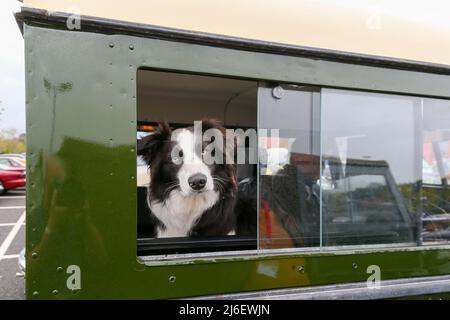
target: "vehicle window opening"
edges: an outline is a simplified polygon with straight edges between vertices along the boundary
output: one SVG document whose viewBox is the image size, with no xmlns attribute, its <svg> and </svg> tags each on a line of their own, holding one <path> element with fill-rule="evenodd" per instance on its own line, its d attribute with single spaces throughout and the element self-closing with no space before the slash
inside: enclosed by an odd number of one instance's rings
<svg viewBox="0 0 450 320">
<path fill-rule="evenodd" d="M 238 133 L 245 133 L 256 130 L 257 114 L 257 83 L 252 81 L 139 69 L 137 73 L 137 163 L 137 255 L 142 256 L 248 250 L 256 249 L 257 212 L 256 205 L 257 157 L 250 163 L 249 158 L 256 153 L 256 146 L 249 136 L 239 136 Z M 233 141 L 225 135 L 222 148 L 218 140 L 217 148 L 208 148 L 218 138 L 215 133 L 228 129 L 235 133 L 236 146 L 229 152 L 227 142 Z M 200 121 L 202 125 L 200 139 L 190 141 L 196 125 Z M 212 160 L 223 158 L 223 163 L 216 161 L 207 164 L 194 162 L 210 154 Z M 234 157 L 232 166 L 228 164 L 227 156 Z M 201 153 L 197 152 L 197 144 L 201 139 Z M 244 154 L 244 162 L 236 160 Z M 191 142 L 195 144 L 190 150 L 187 146 Z M 158 168 L 158 173 L 152 172 L 152 168 Z M 163 122 L 169 126 L 164 128 Z"/>
</svg>

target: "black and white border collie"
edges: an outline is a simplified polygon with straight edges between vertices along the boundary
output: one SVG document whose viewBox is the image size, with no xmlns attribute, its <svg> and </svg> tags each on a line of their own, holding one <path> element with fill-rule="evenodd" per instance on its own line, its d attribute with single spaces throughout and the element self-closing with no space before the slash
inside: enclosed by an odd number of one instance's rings
<svg viewBox="0 0 450 320">
<path fill-rule="evenodd" d="M 225 129 L 215 120 L 202 120 L 202 136 L 194 139 L 194 127 L 172 131 L 168 124 L 164 122 L 159 124 L 158 130 L 138 141 L 138 155 L 142 156 L 150 170 L 150 182 L 147 192 L 147 202 L 156 226 L 156 232 L 155 237 L 222 236 L 235 234 L 237 219 L 234 212 L 237 192 L 236 169 L 233 161 L 235 152 L 229 148 L 226 139 Z M 221 134 L 223 148 L 215 148 L 212 155 L 222 157 L 223 161 L 218 163 L 206 164 L 202 157 L 210 144 L 215 138 L 205 139 L 203 133 L 210 129 L 217 129 Z"/>
</svg>

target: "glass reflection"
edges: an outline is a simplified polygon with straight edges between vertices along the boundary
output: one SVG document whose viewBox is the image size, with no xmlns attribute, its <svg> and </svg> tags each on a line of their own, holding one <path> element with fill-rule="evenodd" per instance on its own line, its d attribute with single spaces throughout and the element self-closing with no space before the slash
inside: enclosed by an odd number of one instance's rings
<svg viewBox="0 0 450 320">
<path fill-rule="evenodd" d="M 448 185 L 446 166 L 448 135 L 450 124 L 450 113 L 449 102 L 444 100 L 338 90 L 324 89 L 321 96 L 322 133 L 322 191 L 323 245 L 328 246 L 336 245 L 425 243 L 431 241 L 447 242 L 449 238 L 449 209 Z"/>
<path fill-rule="evenodd" d="M 320 107 L 319 92 L 316 88 L 308 87 L 263 85 L 258 90 L 258 118 L 260 157 L 259 195 L 260 199 L 259 226 L 259 248 L 266 249 L 297 247 L 312 247 L 320 245 L 320 210 L 319 195 L 320 191 L 316 183 L 320 173 L 319 168 L 319 130 L 320 118 L 318 112 Z"/>
<path fill-rule="evenodd" d="M 450 236 L 450 102 L 446 100 L 353 91 L 294 86 L 271 86 L 267 84 L 260 86 L 258 96 L 258 117 L 260 160 L 259 193 L 260 202 L 259 223 L 259 248 L 317 247 L 332 248 L 338 246 L 371 245 L 416 245 L 449 243 Z M 277 129 L 277 136 L 271 135 L 271 129 Z"/>
</svg>

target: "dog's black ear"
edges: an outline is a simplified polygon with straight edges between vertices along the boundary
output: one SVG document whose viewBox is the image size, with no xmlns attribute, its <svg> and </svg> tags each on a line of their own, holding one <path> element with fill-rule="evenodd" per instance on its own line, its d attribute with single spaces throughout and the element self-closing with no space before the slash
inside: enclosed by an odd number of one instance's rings
<svg viewBox="0 0 450 320">
<path fill-rule="evenodd" d="M 220 130 L 223 134 L 225 133 L 225 129 L 219 120 L 215 119 L 207 118 L 203 118 L 202 121 L 202 131 L 204 132 L 208 130 L 209 129 L 216 129 Z"/>
<path fill-rule="evenodd" d="M 221 123 L 219 120 L 208 118 L 202 118 L 202 128 L 203 132 L 204 132 L 210 129 L 215 129 L 219 130 L 222 134 L 223 138 L 223 145 L 225 149 L 219 151 L 224 154 L 226 163 L 237 163 L 237 137 L 234 133 L 228 134 L 225 127 Z"/>
<path fill-rule="evenodd" d="M 143 138 L 137 141 L 137 154 L 142 157 L 149 166 L 150 166 L 163 143 L 171 138 L 171 130 L 169 126 L 166 122 L 160 122 L 157 130 Z"/>
</svg>

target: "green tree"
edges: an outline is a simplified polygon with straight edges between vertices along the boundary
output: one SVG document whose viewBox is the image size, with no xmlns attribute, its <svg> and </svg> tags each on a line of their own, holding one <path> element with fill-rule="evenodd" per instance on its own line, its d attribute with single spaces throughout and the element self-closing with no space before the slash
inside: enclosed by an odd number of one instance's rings
<svg viewBox="0 0 450 320">
<path fill-rule="evenodd" d="M 0 153 L 21 153 L 25 152 L 26 148 L 25 141 L 25 134 L 18 134 L 17 130 L 13 128 L 8 129 L 0 129 Z"/>
</svg>

